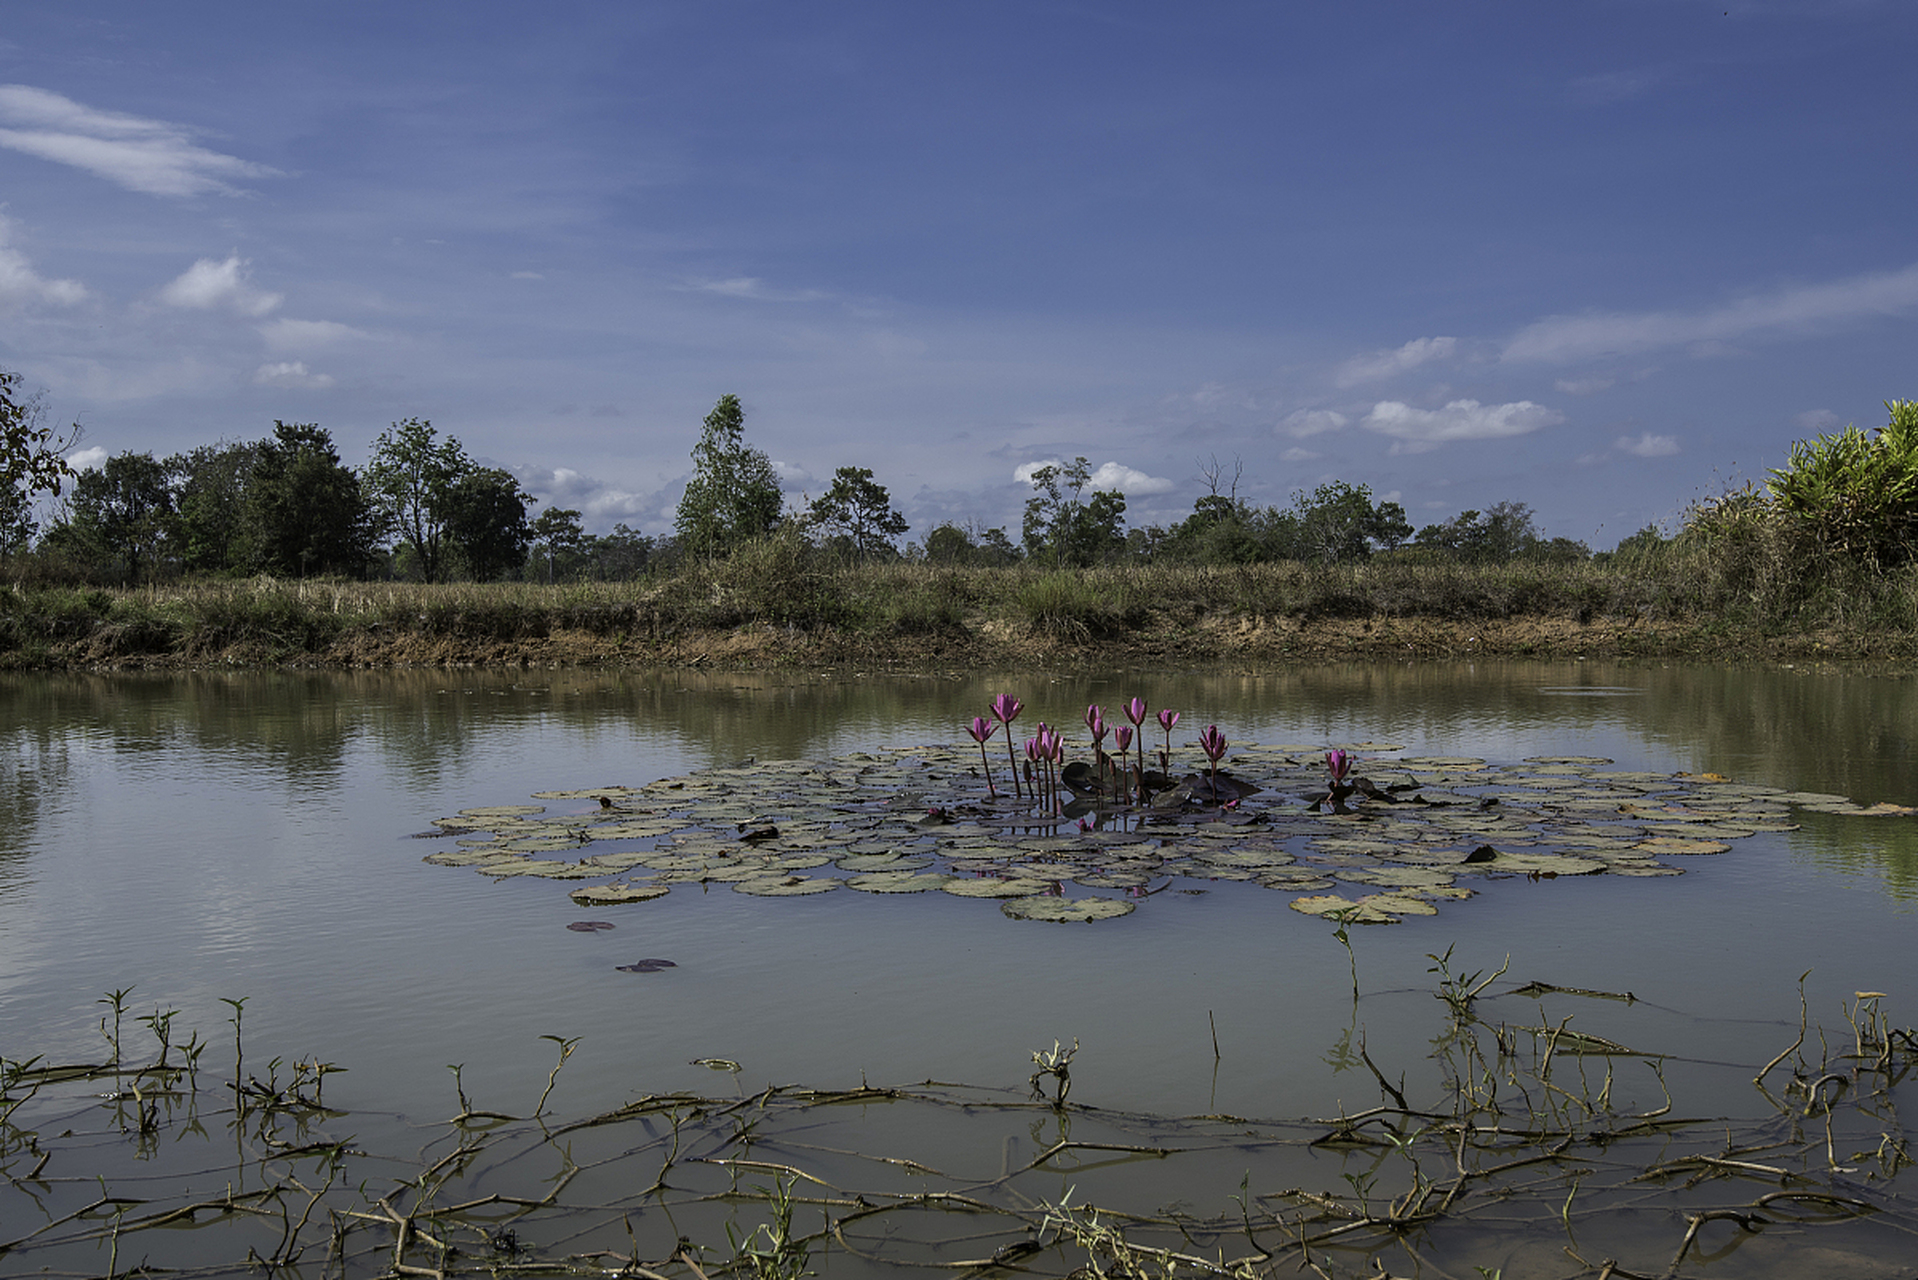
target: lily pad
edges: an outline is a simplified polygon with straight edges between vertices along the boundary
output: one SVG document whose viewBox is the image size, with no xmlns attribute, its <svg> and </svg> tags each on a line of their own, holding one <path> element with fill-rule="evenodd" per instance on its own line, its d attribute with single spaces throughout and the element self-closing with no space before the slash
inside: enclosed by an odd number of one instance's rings
<svg viewBox="0 0 1918 1280">
<path fill-rule="evenodd" d="M 1131 913 L 1135 906 L 1133 902 L 1107 898 L 1090 898 L 1070 899 L 1061 897 L 1035 896 L 1002 901 L 1001 910 L 1008 918 L 1068 923 L 1082 923 L 1114 918 Z"/>
<path fill-rule="evenodd" d="M 644 959 L 631 964 L 615 966 L 616 970 L 624 972 L 641 973 L 650 973 L 676 967 L 676 963 L 670 960 L 662 959 Z"/>
<path fill-rule="evenodd" d="M 568 923 L 567 928 L 572 931 L 588 933 L 615 929 L 615 925 L 609 922 L 593 920 L 586 921 L 575 921 Z"/>
<path fill-rule="evenodd" d="M 610 884 L 584 887 L 570 892 L 569 897 L 581 906 L 597 906 L 639 902 L 653 899 L 666 895 L 669 891 L 669 886 L 656 884 Z"/>
</svg>

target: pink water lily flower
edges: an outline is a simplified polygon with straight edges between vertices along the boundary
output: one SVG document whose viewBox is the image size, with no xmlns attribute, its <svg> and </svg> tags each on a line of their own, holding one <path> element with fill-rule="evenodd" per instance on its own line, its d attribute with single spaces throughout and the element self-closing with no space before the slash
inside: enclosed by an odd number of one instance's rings
<svg viewBox="0 0 1918 1280">
<path fill-rule="evenodd" d="M 1143 698 L 1135 696 L 1128 702 L 1124 708 L 1126 716 L 1135 727 L 1141 725 L 1147 713 L 1147 704 Z"/>
<path fill-rule="evenodd" d="M 1350 768 L 1350 757 L 1343 749 L 1333 749 L 1326 753 L 1325 760 L 1334 785 L 1342 784 Z"/>
<path fill-rule="evenodd" d="M 999 724 L 984 717 L 974 717 L 968 729 L 970 735 L 979 746 L 990 796 L 996 796 L 996 788 L 993 782 L 988 758 L 985 749 L 985 743 L 997 730 Z"/>
<path fill-rule="evenodd" d="M 1199 736 L 1199 745 L 1210 761 L 1209 778 L 1214 798 L 1218 796 L 1216 783 L 1218 761 L 1226 753 L 1228 742 L 1216 725 L 1209 725 Z"/>
<path fill-rule="evenodd" d="M 1120 725 L 1114 729 L 1115 745 L 1122 756 L 1130 747 L 1133 737 L 1133 730 L 1131 726 Z"/>
<path fill-rule="evenodd" d="M 1216 766 L 1217 762 L 1226 752 L 1228 745 L 1227 740 L 1216 725 L 1209 725 L 1199 736 L 1199 745 L 1210 761 Z"/>
<path fill-rule="evenodd" d="M 1106 732 L 1102 709 L 1096 704 L 1091 704 L 1086 711 L 1084 720 L 1092 736 L 1095 751 L 1102 749 L 1102 745 Z"/>
<path fill-rule="evenodd" d="M 1008 751 L 1009 767 L 1013 773 L 1016 796 L 1023 796 L 1010 726 L 1023 709 L 1022 704 L 1015 696 L 1002 693 L 993 700 L 989 710 L 999 722 L 1007 727 L 1006 743 Z"/>
</svg>

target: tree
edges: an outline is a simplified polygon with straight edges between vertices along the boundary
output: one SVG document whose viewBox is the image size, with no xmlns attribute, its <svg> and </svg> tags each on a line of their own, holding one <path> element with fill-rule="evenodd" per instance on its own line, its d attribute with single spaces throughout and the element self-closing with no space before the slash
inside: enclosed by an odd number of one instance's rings
<svg viewBox="0 0 1918 1280">
<path fill-rule="evenodd" d="M 77 444 L 82 430 L 76 425 L 60 436 L 46 423 L 42 396 L 23 397 L 21 375 L 0 369 L 0 553 L 24 550 L 36 530 L 32 501 L 39 492 L 60 496 L 64 485 L 76 476 L 62 454 Z"/>
<path fill-rule="evenodd" d="M 531 552 L 528 577 L 549 582 L 575 579 L 583 569 L 587 541 L 581 521 L 581 512 L 571 509 L 550 507 L 531 522 L 528 528 Z"/>
<path fill-rule="evenodd" d="M 1030 559 L 1049 558 L 1056 565 L 1086 565 L 1108 558 L 1123 548 L 1124 495 L 1116 491 L 1096 491 L 1089 501 L 1082 496 L 1092 477 L 1088 459 L 1079 455 L 1070 466 L 1043 465 L 1035 470 L 1028 481 L 1036 492 L 1027 502 L 1021 533 Z"/>
<path fill-rule="evenodd" d="M 262 446 L 257 443 L 223 443 L 199 446 L 188 453 L 172 455 L 163 462 L 173 487 L 174 518 L 169 540 L 184 569 L 195 572 L 249 571 L 256 561 L 248 510 L 250 489 Z"/>
<path fill-rule="evenodd" d="M 1499 563 L 1529 552 L 1540 540 L 1531 509 L 1526 503 L 1500 502 L 1484 513 L 1470 509 L 1446 522 L 1420 528 L 1415 542 L 1467 563 Z"/>
<path fill-rule="evenodd" d="M 645 571 L 656 548 L 654 540 L 633 530 L 622 522 L 615 525 L 611 534 L 592 539 L 589 550 L 592 559 L 594 576 L 603 580 L 628 580 L 639 577 Z"/>
<path fill-rule="evenodd" d="M 48 537 L 58 547 L 84 559 L 109 562 L 107 568 L 130 582 L 153 576 L 164 560 L 168 527 L 175 511 L 166 466 L 147 453 L 128 452 L 110 457 L 99 469 L 82 472 L 75 485 L 68 519 Z"/>
<path fill-rule="evenodd" d="M 413 418 L 395 424 L 376 439 L 373 455 L 361 481 L 380 536 L 396 535 L 409 546 L 423 581 L 440 581 L 444 571 L 448 521 L 454 486 L 473 466 L 458 441 L 450 436 L 439 442 L 429 421 Z"/>
<path fill-rule="evenodd" d="M 274 421 L 274 439 L 261 442 L 252 473 L 248 499 L 249 523 L 253 532 L 255 561 L 264 569 L 287 576 L 302 577 L 319 574 L 363 575 L 377 535 L 374 516 L 358 476 L 341 462 L 327 431 L 317 425 Z"/>
<path fill-rule="evenodd" d="M 477 581 L 494 581 L 523 565 L 531 538 L 525 505 L 534 499 L 522 491 L 514 475 L 499 468 L 472 468 L 454 480 L 446 498 L 445 529 L 467 574 Z"/>
<path fill-rule="evenodd" d="M 1413 532 L 1401 506 L 1394 502 L 1374 505 L 1369 487 L 1336 481 L 1319 485 L 1309 496 L 1302 491 L 1295 493 L 1292 513 L 1295 542 L 1291 558 L 1336 563 L 1367 559 L 1375 542 L 1390 550 Z"/>
<path fill-rule="evenodd" d="M 888 490 L 875 482 L 871 469 L 846 466 L 835 471 L 832 487 L 809 506 L 808 521 L 816 526 L 847 539 L 854 554 L 863 562 L 876 552 L 892 548 L 892 541 L 910 528 L 900 513 L 891 508 Z"/>
<path fill-rule="evenodd" d="M 743 441 L 743 409 L 734 394 L 722 396 L 704 421 L 702 437 L 692 452 L 695 467 L 676 512 L 675 525 L 678 540 L 686 552 L 710 557 L 724 555 L 751 539 L 769 534 L 778 523 L 783 498 L 768 456 Z"/>
</svg>

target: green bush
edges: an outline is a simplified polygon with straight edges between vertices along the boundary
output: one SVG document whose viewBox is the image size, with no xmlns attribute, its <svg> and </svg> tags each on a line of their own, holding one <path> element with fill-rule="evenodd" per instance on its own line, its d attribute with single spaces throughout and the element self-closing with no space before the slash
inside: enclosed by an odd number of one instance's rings
<svg viewBox="0 0 1918 1280">
<path fill-rule="evenodd" d="M 1918 552 L 1918 401 L 1887 401 L 1888 425 L 1870 434 L 1849 425 L 1843 432 L 1793 444 L 1788 467 L 1772 470 L 1766 487 L 1778 510 L 1832 550 L 1872 564 L 1893 565 L 1909 562 Z"/>
</svg>

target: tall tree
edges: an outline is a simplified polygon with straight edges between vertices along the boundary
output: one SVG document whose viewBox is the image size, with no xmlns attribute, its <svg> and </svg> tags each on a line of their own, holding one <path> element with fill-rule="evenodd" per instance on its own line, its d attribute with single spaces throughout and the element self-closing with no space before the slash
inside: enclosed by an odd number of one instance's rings
<svg viewBox="0 0 1918 1280">
<path fill-rule="evenodd" d="M 294 578 L 328 574 L 363 576 L 376 538 L 375 520 L 358 476 L 341 462 L 327 431 L 318 425 L 275 421 L 273 439 L 262 442 L 251 480 L 248 506 L 257 559 L 262 568 Z"/>
<path fill-rule="evenodd" d="M 531 554 L 528 576 L 540 578 L 549 582 L 574 580 L 584 567 L 586 541 L 580 512 L 573 509 L 550 507 L 531 522 L 528 528 Z"/>
<path fill-rule="evenodd" d="M 874 480 L 874 473 L 868 468 L 845 466 L 837 469 L 831 487 L 810 505 L 807 518 L 814 525 L 846 540 L 854 554 L 863 562 L 879 551 L 893 548 L 892 540 L 905 533 L 910 527 L 900 513 L 891 507 L 889 491 Z"/>
<path fill-rule="evenodd" d="M 1080 456 L 1067 466 L 1048 465 L 1037 468 L 1029 479 L 1036 493 L 1027 501 L 1022 532 L 1029 558 L 1033 560 L 1048 559 L 1055 565 L 1088 565 L 1115 557 L 1124 550 L 1123 514 L 1126 506 L 1123 492 L 1096 490 L 1089 500 L 1083 496 L 1092 476 L 1087 458 Z"/>
<path fill-rule="evenodd" d="M 743 543 L 771 532 L 778 523 L 783 499 L 768 456 L 743 442 L 743 409 L 735 395 L 723 395 L 704 421 L 701 439 L 692 452 L 695 467 L 676 512 L 675 529 L 682 548 L 691 555 L 722 556 Z"/>
<path fill-rule="evenodd" d="M 446 508 L 446 530 L 464 570 L 476 581 L 493 581 L 523 566 L 531 537 L 525 509 L 532 497 L 522 491 L 515 476 L 501 468 L 473 468 L 457 478 L 448 493 Z"/>
<path fill-rule="evenodd" d="M 411 418 L 394 424 L 376 440 L 372 457 L 362 477 L 362 486 L 382 536 L 396 536 L 408 545 L 424 581 L 440 581 L 444 573 L 448 523 L 454 486 L 473 466 L 455 437 L 439 440 L 429 421 Z"/>
<path fill-rule="evenodd" d="M 204 446 L 167 458 L 163 464 L 174 487 L 174 519 L 170 539 L 184 569 L 195 572 L 250 571 L 257 561 L 248 514 L 249 491 L 262 446 L 258 443 L 225 443 Z"/>
<path fill-rule="evenodd" d="M 100 468 L 81 473 L 74 487 L 68 520 L 50 538 L 64 550 L 97 561 L 104 560 L 128 582 L 153 576 L 164 562 L 168 527 L 175 512 L 166 466 L 148 454 L 128 451 L 109 458 Z"/>
</svg>

